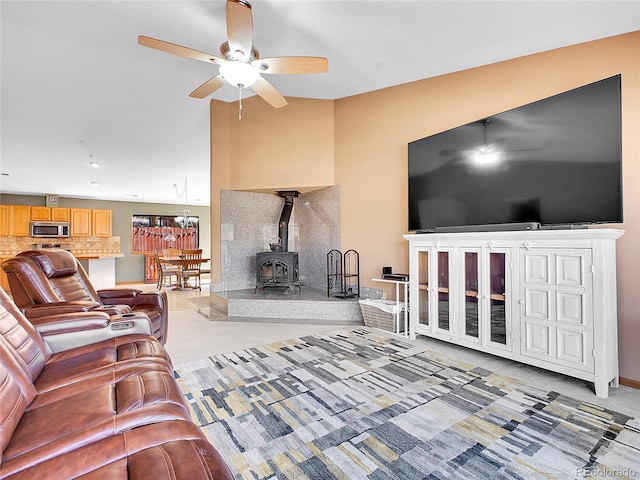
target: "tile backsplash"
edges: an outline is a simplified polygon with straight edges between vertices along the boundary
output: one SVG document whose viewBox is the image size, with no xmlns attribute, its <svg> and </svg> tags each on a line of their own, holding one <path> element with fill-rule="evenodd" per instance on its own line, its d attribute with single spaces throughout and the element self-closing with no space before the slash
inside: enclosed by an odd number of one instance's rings
<svg viewBox="0 0 640 480">
<path fill-rule="evenodd" d="M 54 243 L 58 243 L 67 245 L 72 253 L 76 255 L 107 254 L 120 254 L 120 237 L 75 237 L 48 239 L 28 237 L 22 237 L 6 236 L 0 238 L 0 255 L 5 257 L 15 255 L 20 252 L 33 249 L 33 244 Z"/>
</svg>

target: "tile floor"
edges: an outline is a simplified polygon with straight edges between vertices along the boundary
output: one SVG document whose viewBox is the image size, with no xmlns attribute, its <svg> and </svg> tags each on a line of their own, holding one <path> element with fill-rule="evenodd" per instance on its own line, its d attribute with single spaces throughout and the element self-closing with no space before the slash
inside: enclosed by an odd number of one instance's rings
<svg viewBox="0 0 640 480">
<path fill-rule="evenodd" d="M 230 320 L 211 306 L 209 299 L 209 286 L 204 282 L 201 293 L 196 290 L 174 291 L 164 288 L 169 297 L 170 317 L 169 339 L 166 346 L 175 363 L 233 351 L 325 331 L 348 327 L 327 324 L 323 325 L 304 323 L 273 323 L 266 320 L 243 321 L 239 319 Z M 560 392 L 581 400 L 629 415 L 640 418 L 640 390 L 624 386 L 609 389 L 609 396 L 606 400 L 596 397 L 591 383 L 544 370 L 425 337 L 420 336 L 412 342 L 420 343 L 432 350 L 448 354 L 453 357 L 508 376 L 521 379 L 538 388 Z M 143 289 L 154 289 L 154 286 L 144 285 Z"/>
</svg>

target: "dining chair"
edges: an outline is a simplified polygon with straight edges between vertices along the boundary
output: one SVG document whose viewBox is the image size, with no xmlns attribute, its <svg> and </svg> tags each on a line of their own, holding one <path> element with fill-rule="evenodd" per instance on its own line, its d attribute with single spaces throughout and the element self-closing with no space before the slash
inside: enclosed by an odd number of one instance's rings
<svg viewBox="0 0 640 480">
<path fill-rule="evenodd" d="M 180 265 L 172 265 L 165 263 L 159 255 L 157 250 L 154 250 L 154 255 L 156 263 L 157 274 L 158 278 L 157 285 L 157 289 L 160 291 L 165 284 L 165 279 L 168 279 L 168 286 L 172 286 L 171 277 L 175 277 L 176 287 L 178 284 L 178 278 L 181 273 L 181 269 Z"/>
<path fill-rule="evenodd" d="M 181 255 L 182 251 L 180 249 L 174 248 L 166 248 L 162 250 L 162 258 L 167 259 L 179 259 Z"/>
<path fill-rule="evenodd" d="M 201 290 L 201 275 L 202 253 L 202 249 L 186 249 L 182 251 L 181 260 L 181 270 L 182 288 L 186 288 L 190 278 L 194 278 L 195 285 L 191 288 Z"/>
</svg>

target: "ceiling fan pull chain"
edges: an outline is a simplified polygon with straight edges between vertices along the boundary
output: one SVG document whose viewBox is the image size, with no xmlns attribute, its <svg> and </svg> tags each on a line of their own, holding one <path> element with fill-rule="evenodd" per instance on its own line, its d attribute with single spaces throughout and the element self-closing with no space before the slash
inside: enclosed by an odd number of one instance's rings
<svg viewBox="0 0 640 480">
<path fill-rule="evenodd" d="M 242 116 L 242 87 L 240 87 L 238 88 L 239 96 L 239 120 L 241 120 Z"/>
</svg>

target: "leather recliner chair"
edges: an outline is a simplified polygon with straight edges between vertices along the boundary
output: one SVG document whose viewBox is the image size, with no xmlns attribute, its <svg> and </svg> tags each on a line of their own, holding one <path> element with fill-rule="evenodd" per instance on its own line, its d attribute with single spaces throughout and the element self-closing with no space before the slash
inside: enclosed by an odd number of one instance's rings
<svg viewBox="0 0 640 480">
<path fill-rule="evenodd" d="M 169 355 L 154 337 L 139 334 L 127 335 L 59 353 L 52 353 L 46 341 L 0 288 L 0 480 L 63 479 L 69 478 L 124 480 L 231 480 L 233 476 L 219 453 L 192 421 L 184 395 L 174 377 Z"/>
<path fill-rule="evenodd" d="M 38 318 L 61 314 L 69 314 L 75 312 L 104 312 L 119 320 L 124 316 L 141 313 L 148 316 L 151 326 L 151 334 L 162 344 L 166 344 L 168 324 L 168 306 L 166 293 L 154 291 L 146 292 L 137 289 L 125 288 L 103 289 L 96 291 L 82 265 L 70 252 L 63 250 L 32 250 L 23 252 L 2 263 L 2 268 L 6 272 L 13 300 L 29 320 L 36 322 Z"/>
</svg>

